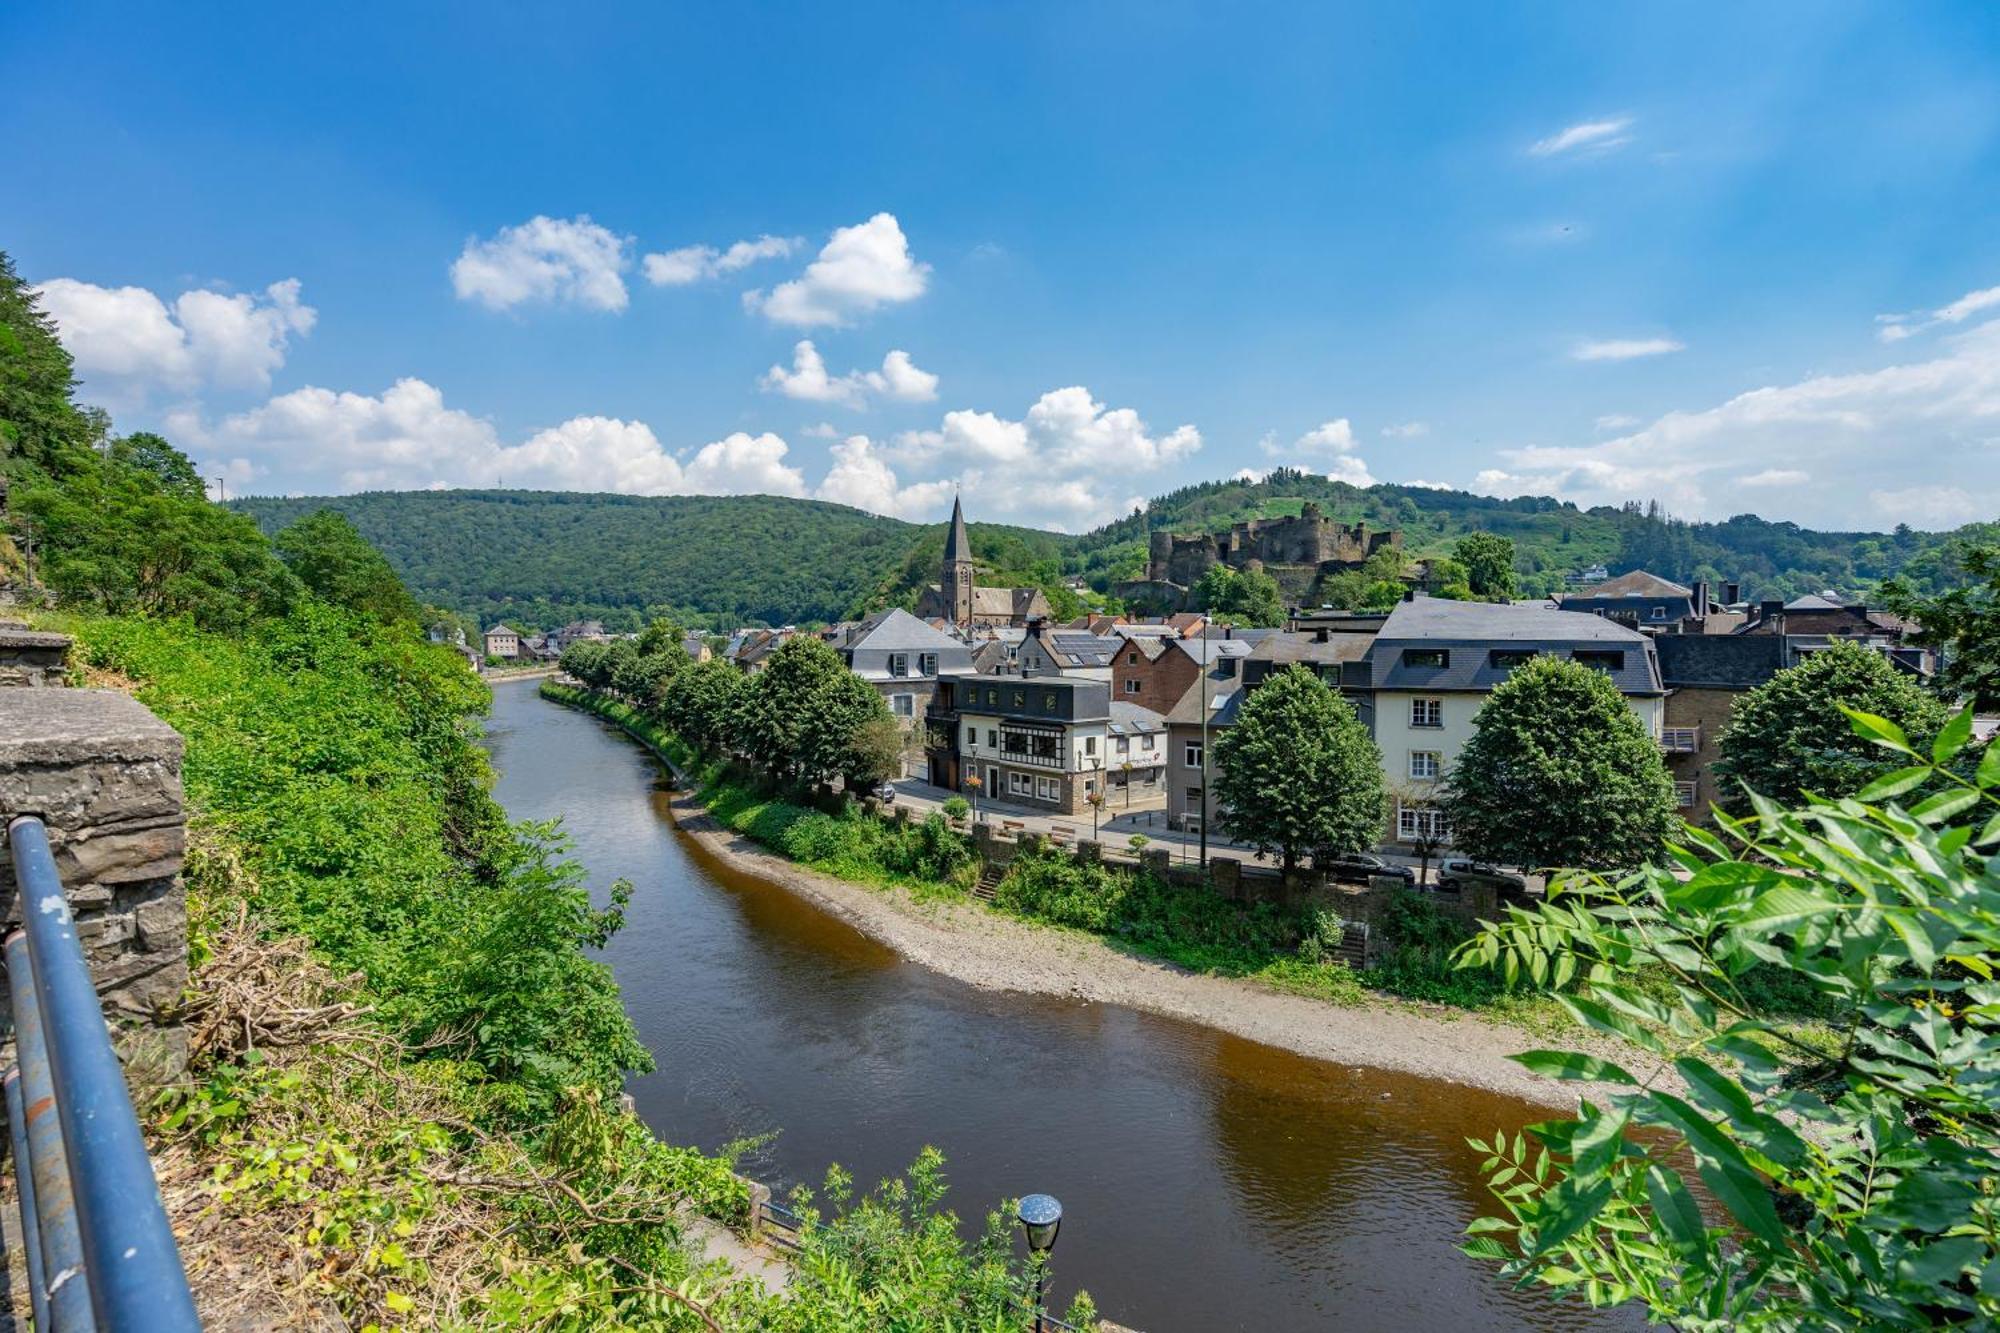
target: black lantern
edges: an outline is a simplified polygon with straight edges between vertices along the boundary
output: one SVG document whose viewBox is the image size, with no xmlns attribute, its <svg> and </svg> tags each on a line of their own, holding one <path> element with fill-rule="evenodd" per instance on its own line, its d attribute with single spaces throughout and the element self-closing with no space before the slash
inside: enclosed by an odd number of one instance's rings
<svg viewBox="0 0 2000 1333">
<path fill-rule="evenodd" d="M 1062 1209 L 1058 1200 L 1048 1194 L 1032 1194 L 1021 1199 L 1017 1211 L 1017 1217 L 1023 1227 L 1036 1271 L 1035 1325 L 1036 1333 L 1042 1333 L 1044 1326 L 1045 1290 L 1049 1253 L 1054 1245 L 1062 1216 Z"/>
</svg>

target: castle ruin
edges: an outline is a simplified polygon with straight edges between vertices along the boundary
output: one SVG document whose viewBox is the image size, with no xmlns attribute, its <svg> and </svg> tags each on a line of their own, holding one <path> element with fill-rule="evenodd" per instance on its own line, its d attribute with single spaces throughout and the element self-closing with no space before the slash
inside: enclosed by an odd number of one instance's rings
<svg viewBox="0 0 2000 1333">
<path fill-rule="evenodd" d="M 1365 522 L 1346 524 L 1327 518 L 1315 502 L 1307 501 L 1299 516 L 1238 521 L 1224 534 L 1180 535 L 1164 529 L 1150 533 L 1147 578 L 1118 585 L 1117 594 L 1128 601 L 1177 610 L 1184 608 L 1192 587 L 1210 567 L 1222 563 L 1242 573 L 1257 568 L 1273 576 L 1293 604 L 1309 604 L 1321 577 L 1359 569 L 1373 553 L 1403 544 L 1400 530 L 1370 530 Z"/>
</svg>

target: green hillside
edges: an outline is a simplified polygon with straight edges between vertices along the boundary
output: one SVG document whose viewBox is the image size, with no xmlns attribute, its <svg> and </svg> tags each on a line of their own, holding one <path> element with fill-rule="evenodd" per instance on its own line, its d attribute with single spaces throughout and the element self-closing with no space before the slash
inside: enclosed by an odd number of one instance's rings
<svg viewBox="0 0 2000 1333">
<path fill-rule="evenodd" d="M 270 532 L 322 506 L 339 509 L 386 554 L 419 598 L 488 623 L 505 618 L 525 628 L 548 628 L 585 616 L 628 630 L 662 613 L 711 628 L 835 620 L 887 605 L 913 606 L 924 584 L 936 580 L 944 524 L 915 525 L 824 502 L 768 497 L 661 497 L 485 490 L 369 493 L 331 498 L 252 498 L 231 502 Z M 1955 583 L 1954 536 L 2000 541 L 2000 524 L 1970 525 L 1956 533 L 1822 533 L 1746 515 L 1718 523 L 1686 523 L 1639 505 L 1586 510 L 1549 498 L 1500 499 L 1454 491 L 1385 485 L 1362 489 L 1314 475 L 1282 471 L 1259 481 L 1204 482 L 1157 498 L 1146 510 L 1079 537 L 975 522 L 970 529 L 983 580 L 1041 584 L 1064 615 L 1080 605 L 1063 583 L 1080 575 L 1099 593 L 1143 573 L 1148 530 L 1219 530 L 1242 518 L 1296 513 L 1310 499 L 1334 518 L 1402 529 L 1413 554 L 1443 553 L 1464 533 L 1488 530 L 1514 539 L 1522 592 L 1535 595 L 1560 588 L 1563 575 L 1601 562 L 1615 572 L 1642 567 L 1678 580 L 1741 581 L 1747 597 L 1790 596 L 1825 588 L 1865 595 L 1882 579 L 1903 572 L 1921 589 Z"/>
</svg>

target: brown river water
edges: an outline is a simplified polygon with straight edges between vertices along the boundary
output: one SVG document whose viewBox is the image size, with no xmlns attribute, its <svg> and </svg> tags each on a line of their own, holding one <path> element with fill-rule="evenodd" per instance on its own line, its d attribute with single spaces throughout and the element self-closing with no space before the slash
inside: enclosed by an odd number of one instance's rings
<svg viewBox="0 0 2000 1333">
<path fill-rule="evenodd" d="M 1059 1196 L 1066 1211 L 1053 1261 L 1054 1308 L 1087 1287 L 1106 1316 L 1151 1333 L 1203 1330 L 1439 1330 L 1636 1328 L 1639 1321 L 1512 1289 L 1457 1250 L 1465 1223 L 1485 1207 L 1478 1155 L 1464 1140 L 1547 1118 L 1549 1112 L 1507 1097 L 1436 1081 L 1314 1061 L 1211 1030 L 1118 1007 L 976 989 L 913 964 L 780 888 L 721 864 L 674 828 L 655 760 L 610 725 L 540 699 L 527 681 L 497 684 L 486 738 L 501 777 L 495 794 L 515 819 L 561 819 L 600 896 L 619 877 L 636 886 L 625 928 L 606 951 L 634 1021 L 659 1068 L 629 1084 L 642 1116 L 662 1137 L 712 1150 L 740 1137 L 776 1133 L 741 1169 L 779 1188 L 817 1181 L 837 1161 L 865 1184 L 899 1172 L 927 1144 L 945 1152 L 955 1211 L 975 1222 L 1002 1199 L 1040 1190 Z"/>
</svg>

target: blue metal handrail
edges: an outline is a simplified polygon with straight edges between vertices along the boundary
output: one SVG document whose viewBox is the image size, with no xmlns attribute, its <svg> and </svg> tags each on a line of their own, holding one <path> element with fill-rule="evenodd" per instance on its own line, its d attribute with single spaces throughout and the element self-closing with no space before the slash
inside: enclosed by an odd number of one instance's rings
<svg viewBox="0 0 2000 1333">
<path fill-rule="evenodd" d="M 7 944 L 8 985 L 14 1001 L 19 1078 L 8 1074 L 7 1102 L 15 1144 L 25 1144 L 33 1198 L 23 1189 L 23 1224 L 41 1280 L 36 1280 L 36 1329 L 198 1333 L 201 1327 L 122 1073 L 41 819 L 20 815 L 7 826 L 24 926 Z"/>
</svg>

